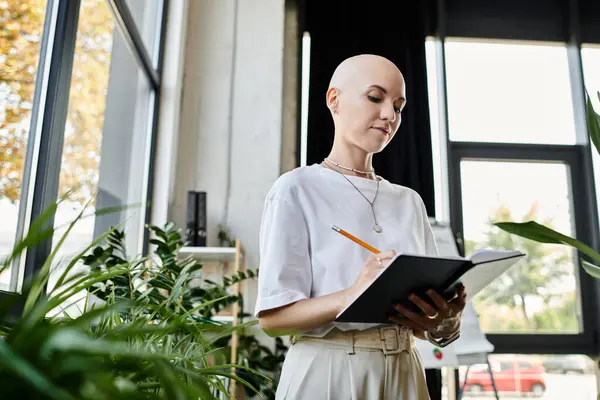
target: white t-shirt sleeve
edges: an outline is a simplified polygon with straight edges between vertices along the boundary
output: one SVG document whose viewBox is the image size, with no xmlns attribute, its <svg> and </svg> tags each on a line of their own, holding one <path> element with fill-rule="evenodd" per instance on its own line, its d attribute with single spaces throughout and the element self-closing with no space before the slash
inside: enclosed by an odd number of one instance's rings
<svg viewBox="0 0 600 400">
<path fill-rule="evenodd" d="M 255 310 L 255 318 L 262 311 L 279 307 L 310 297 L 312 278 L 312 274 L 309 250 L 309 239 L 307 226 L 301 209 L 296 205 L 285 199 L 275 196 L 268 196 L 265 202 L 260 231 L 260 239 L 259 243 L 260 259 L 258 275 L 258 291 Z"/>
</svg>

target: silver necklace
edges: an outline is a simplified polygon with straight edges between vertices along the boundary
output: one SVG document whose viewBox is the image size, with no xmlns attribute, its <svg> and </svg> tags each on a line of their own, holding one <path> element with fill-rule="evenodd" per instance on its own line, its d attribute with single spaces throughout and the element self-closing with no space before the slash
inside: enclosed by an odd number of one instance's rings
<svg viewBox="0 0 600 400">
<path fill-rule="evenodd" d="M 357 191 L 369 204 L 371 208 L 372 213 L 374 222 L 373 229 L 375 232 L 380 233 L 382 232 L 382 229 L 378 223 L 376 217 L 374 209 L 374 204 L 378 194 L 379 188 L 379 180 L 377 176 L 372 172 L 375 177 L 377 184 L 376 192 L 373 200 L 371 201 L 357 188 L 351 180 L 338 170 L 332 169 L 337 172 L 349 182 Z M 331 162 L 331 161 L 325 158 L 325 161 Z M 336 164 L 332 162 L 334 165 Z M 344 169 L 348 169 L 347 167 Z"/>
<path fill-rule="evenodd" d="M 334 165 L 342 169 L 344 169 L 353 172 L 365 175 L 373 174 L 374 172 L 374 170 L 367 171 L 363 171 L 348 167 L 343 166 L 333 161 L 328 158 L 325 158 L 325 161 L 329 162 Z"/>
</svg>

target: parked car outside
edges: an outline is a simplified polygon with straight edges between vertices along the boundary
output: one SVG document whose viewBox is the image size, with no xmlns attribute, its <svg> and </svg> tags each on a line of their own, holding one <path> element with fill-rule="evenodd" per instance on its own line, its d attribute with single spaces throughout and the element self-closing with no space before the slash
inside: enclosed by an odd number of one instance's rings
<svg viewBox="0 0 600 400">
<path fill-rule="evenodd" d="M 501 358 L 495 357 L 491 363 L 495 385 L 499 393 L 505 393 L 528 394 L 536 397 L 540 397 L 546 392 L 546 382 L 544 377 L 545 371 L 543 364 L 535 359 L 512 357 Z M 468 373 L 465 384 L 464 376 L 461 377 L 460 383 L 463 388 L 465 395 L 480 395 L 494 391 L 491 377 L 486 364 L 472 366 Z"/>
<path fill-rule="evenodd" d="M 589 374 L 594 372 L 594 365 L 592 360 L 586 356 L 580 355 L 562 355 L 558 356 L 546 356 L 543 363 L 545 369 L 548 373 L 571 374 Z"/>
</svg>

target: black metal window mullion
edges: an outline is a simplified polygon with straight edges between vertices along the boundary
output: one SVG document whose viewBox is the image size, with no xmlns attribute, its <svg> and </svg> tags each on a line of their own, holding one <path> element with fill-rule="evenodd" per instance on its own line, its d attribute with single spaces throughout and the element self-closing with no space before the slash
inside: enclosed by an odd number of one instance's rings
<svg viewBox="0 0 600 400">
<path fill-rule="evenodd" d="M 447 195 L 452 199 L 453 192 L 452 183 L 453 166 L 450 158 L 451 156 L 449 134 L 448 100 L 447 91 L 446 61 L 445 44 L 447 19 L 446 10 L 446 0 L 436 0 L 435 4 L 435 8 L 437 12 L 437 37 L 438 41 L 435 45 L 436 63 L 435 67 L 437 83 L 438 110 L 438 120 L 440 132 L 440 152 L 442 167 L 446 167 L 447 175 L 440 177 L 442 181 L 442 185 L 447 191 L 445 194 L 443 189 L 441 196 Z M 441 400 L 443 383 L 441 375 L 436 373 L 434 383 L 440 386 L 438 388 L 430 387 L 430 395 L 433 400 Z M 457 232 L 452 212 L 452 202 L 443 204 L 445 211 L 451 213 L 445 217 L 450 218 L 450 225 L 454 232 Z M 454 379 L 458 384 L 458 369 L 454 369 Z M 458 390 L 459 386 L 457 383 L 456 387 L 458 396 Z"/>
<path fill-rule="evenodd" d="M 576 223 L 576 236 L 596 251 L 600 251 L 597 199 L 593 174 L 593 164 L 589 144 L 576 146 L 576 153 L 574 162 L 577 166 L 578 174 L 571 174 L 573 193 L 574 216 Z M 600 324 L 598 306 L 600 302 L 600 282 L 591 277 L 580 268 L 580 289 L 584 334 L 592 336 L 594 355 L 600 351 Z M 590 261 L 587 256 L 579 254 Z"/>
<path fill-rule="evenodd" d="M 156 151 L 156 144 L 158 133 L 159 115 L 161 98 L 162 74 L 164 62 L 165 40 L 167 25 L 169 4 L 169 0 L 163 0 L 158 50 L 157 61 L 157 85 L 154 89 L 153 104 L 152 111 L 153 109 L 151 132 L 150 155 L 148 175 L 148 182 L 146 198 L 148 204 L 146 208 L 145 219 L 145 223 L 149 224 L 151 220 L 153 193 L 153 185 L 155 169 Z M 149 247 L 149 233 L 146 228 L 143 234 L 142 253 L 147 255 Z"/>
<path fill-rule="evenodd" d="M 59 179 L 64 139 L 64 134 L 68 108 L 69 96 L 80 6 L 80 0 L 59 2 L 58 19 L 53 45 L 47 94 L 44 100 L 44 117 L 42 121 L 39 155 L 35 177 L 31 217 L 32 222 L 47 209 L 57 202 L 59 189 Z M 52 240 L 48 239 L 35 248 L 28 250 L 24 272 L 26 277 L 34 274 L 41 266 L 51 252 Z M 53 215 L 46 224 L 51 227 L 54 223 Z"/>
</svg>

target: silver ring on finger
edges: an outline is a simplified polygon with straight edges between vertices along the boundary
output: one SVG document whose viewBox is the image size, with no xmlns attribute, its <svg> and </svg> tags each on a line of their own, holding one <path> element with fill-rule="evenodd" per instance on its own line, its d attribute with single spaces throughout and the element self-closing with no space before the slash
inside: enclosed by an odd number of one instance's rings
<svg viewBox="0 0 600 400">
<path fill-rule="evenodd" d="M 383 265 L 382 264 L 381 258 L 377 257 L 376 259 L 379 265 Z"/>
</svg>

